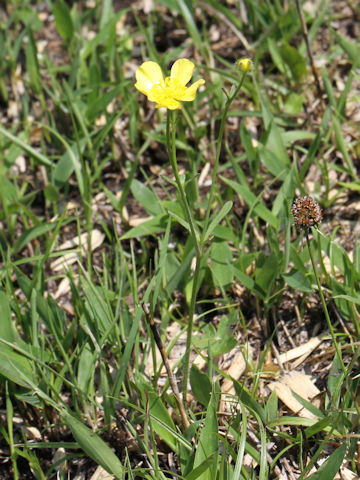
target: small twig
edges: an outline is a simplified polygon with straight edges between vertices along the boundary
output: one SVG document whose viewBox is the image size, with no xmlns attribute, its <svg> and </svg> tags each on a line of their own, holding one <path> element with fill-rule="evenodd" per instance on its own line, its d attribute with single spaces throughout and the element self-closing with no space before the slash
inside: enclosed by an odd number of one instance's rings
<svg viewBox="0 0 360 480">
<path fill-rule="evenodd" d="M 181 399 L 178 387 L 175 379 L 170 365 L 168 359 L 165 349 L 158 330 L 146 304 L 142 304 L 143 311 L 148 322 L 155 340 L 157 346 L 159 350 L 169 378 L 170 385 L 174 394 L 181 416 L 184 429 L 189 428 L 190 424 L 183 405 Z"/>
<path fill-rule="evenodd" d="M 320 99 L 322 95 L 322 91 L 319 78 L 313 57 L 309 40 L 307 27 L 301 7 L 300 2 L 300 0 L 296 0 L 296 4 L 298 12 L 302 27 L 304 37 L 306 45 L 308 55 L 310 59 L 311 67 L 314 78 L 318 93 Z"/>
</svg>

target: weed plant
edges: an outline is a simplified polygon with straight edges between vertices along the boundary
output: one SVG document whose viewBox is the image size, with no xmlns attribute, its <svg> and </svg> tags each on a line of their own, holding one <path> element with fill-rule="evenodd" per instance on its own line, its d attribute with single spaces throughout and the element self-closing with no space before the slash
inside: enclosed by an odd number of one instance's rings
<svg viewBox="0 0 360 480">
<path fill-rule="evenodd" d="M 354 2 L 207 1 L 165 0 L 155 2 L 7 0 L 0 5 L 0 100 L 0 386 L 1 480 L 100 478 L 133 479 L 238 480 L 359 478 L 359 359 L 360 249 L 358 241 L 359 171 L 359 43 L 355 37 L 360 9 Z"/>
</svg>

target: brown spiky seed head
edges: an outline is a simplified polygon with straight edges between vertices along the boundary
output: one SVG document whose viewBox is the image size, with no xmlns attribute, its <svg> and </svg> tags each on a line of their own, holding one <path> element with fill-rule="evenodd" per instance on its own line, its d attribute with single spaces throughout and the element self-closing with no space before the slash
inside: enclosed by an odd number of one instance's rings
<svg viewBox="0 0 360 480">
<path fill-rule="evenodd" d="M 297 228 L 302 229 L 308 229 L 315 226 L 315 227 L 322 221 L 323 215 L 319 205 L 311 196 L 303 196 L 305 197 L 300 197 L 295 200 L 292 206 L 291 212 L 294 217 L 294 222 Z"/>
</svg>

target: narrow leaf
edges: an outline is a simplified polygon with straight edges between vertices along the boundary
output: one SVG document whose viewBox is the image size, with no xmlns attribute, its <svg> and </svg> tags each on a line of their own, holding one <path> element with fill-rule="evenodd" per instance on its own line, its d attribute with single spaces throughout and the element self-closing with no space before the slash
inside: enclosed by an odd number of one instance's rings
<svg viewBox="0 0 360 480">
<path fill-rule="evenodd" d="M 204 425 L 201 431 L 194 461 L 194 468 L 200 465 L 210 456 L 218 452 L 218 427 L 216 411 L 216 402 L 213 394 L 209 403 Z M 207 470 L 198 477 L 198 480 L 213 480 L 216 476 L 215 468 L 217 459 L 215 457 L 213 464 L 211 464 Z"/>
<path fill-rule="evenodd" d="M 330 456 L 320 467 L 317 472 L 316 472 L 308 477 L 307 476 L 307 480 L 332 480 L 340 468 L 345 456 L 347 446 L 345 442 L 341 446 L 336 449 Z"/>
<path fill-rule="evenodd" d="M 71 430 L 75 439 L 84 452 L 98 464 L 104 468 L 109 473 L 116 476 L 118 478 L 123 478 L 124 474 L 124 469 L 119 459 L 105 442 L 96 434 L 82 422 L 67 412 L 63 411 L 62 414 L 63 419 Z"/>
<path fill-rule="evenodd" d="M 72 19 L 68 5 L 62 0 L 56 0 L 52 10 L 54 15 L 56 28 L 61 36 L 65 41 L 69 41 L 73 37 L 74 31 L 74 27 Z"/>
<path fill-rule="evenodd" d="M 5 292 L 0 291 L 0 338 L 10 342 L 14 341 L 14 332 L 11 315 L 11 311 L 8 297 L 6 296 Z"/>
<path fill-rule="evenodd" d="M 221 209 L 215 216 L 212 220 L 208 228 L 204 237 L 204 241 L 208 241 L 207 240 L 214 230 L 228 213 L 231 209 L 233 205 L 233 201 L 227 201 L 223 206 Z"/>
<path fill-rule="evenodd" d="M 154 235 L 166 229 L 167 222 L 168 218 L 168 214 L 162 214 L 158 215 L 143 223 L 134 227 L 123 235 L 119 240 L 122 240 L 140 237 L 151 235 Z"/>
<path fill-rule="evenodd" d="M 28 145 L 19 138 L 13 135 L 0 125 L 0 134 L 4 135 L 4 136 L 17 145 L 30 156 L 39 162 L 39 163 L 44 165 L 53 167 L 54 166 L 53 162 L 36 150 L 30 146 Z"/>
<path fill-rule="evenodd" d="M 190 382 L 192 391 L 195 397 L 200 403 L 206 407 L 209 402 L 212 388 L 210 381 L 208 377 L 205 373 L 201 372 L 197 366 L 193 364 L 191 367 L 190 376 Z"/>
<path fill-rule="evenodd" d="M 220 178 L 244 199 L 251 209 L 254 209 L 254 212 L 266 222 L 267 222 L 273 227 L 277 230 L 279 225 L 279 221 L 277 217 L 273 215 L 271 211 L 265 207 L 260 198 L 255 196 L 250 189 L 231 180 L 224 177 Z"/>
</svg>

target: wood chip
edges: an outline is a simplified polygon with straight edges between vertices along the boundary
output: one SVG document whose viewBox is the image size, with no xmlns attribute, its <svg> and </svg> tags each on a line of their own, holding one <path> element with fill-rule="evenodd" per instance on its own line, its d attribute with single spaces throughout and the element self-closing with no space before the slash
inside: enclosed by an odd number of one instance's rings
<svg viewBox="0 0 360 480">
<path fill-rule="evenodd" d="M 39 441 L 40 440 L 42 439 L 42 436 L 38 428 L 30 426 L 23 426 L 22 429 L 28 441 L 30 439 Z"/>
<path fill-rule="evenodd" d="M 56 291 L 53 295 L 54 299 L 57 299 L 62 296 L 65 295 L 70 292 L 70 282 L 68 278 L 69 277 L 66 277 L 62 279 Z"/>
<path fill-rule="evenodd" d="M 335 480 L 358 480 L 359 478 L 359 476 L 347 468 L 345 467 L 344 467 L 340 469 L 340 473 L 335 476 L 334 479 Z"/>
<path fill-rule="evenodd" d="M 311 339 L 304 344 L 294 348 L 286 352 L 279 355 L 279 360 L 283 363 L 289 362 L 297 358 L 306 356 L 305 358 L 322 343 L 323 339 L 317 336 Z"/>
<path fill-rule="evenodd" d="M 113 480 L 116 478 L 110 474 L 100 466 L 98 466 L 96 470 L 92 476 L 91 476 L 90 480 Z"/>
<path fill-rule="evenodd" d="M 198 186 L 201 187 L 202 187 L 205 183 L 211 167 L 210 162 L 206 162 L 200 174 L 198 181 Z"/>
<path fill-rule="evenodd" d="M 56 471 L 61 473 L 62 475 L 66 474 L 67 468 L 66 453 L 65 449 L 61 447 L 56 450 L 53 456 L 52 463 L 54 464 L 63 460 L 62 462 L 58 464 L 55 468 Z"/>
<path fill-rule="evenodd" d="M 129 224 L 131 227 L 135 227 L 144 223 L 148 221 L 153 219 L 153 217 L 151 216 L 147 217 L 133 217 L 129 219 Z"/>
<path fill-rule="evenodd" d="M 65 242 L 59 247 L 59 251 L 60 250 L 72 249 L 81 246 L 83 256 L 86 252 L 88 247 L 88 233 L 84 233 Z M 79 254 L 75 252 L 69 253 L 62 256 L 53 261 L 50 266 L 53 271 L 58 272 L 68 267 L 77 261 Z M 102 244 L 105 237 L 103 233 L 98 230 L 93 230 L 91 234 L 91 250 L 94 250 Z"/>
<path fill-rule="evenodd" d="M 273 382 L 268 385 L 271 391 L 275 391 L 279 399 L 294 413 L 304 418 L 314 419 L 318 418 L 302 406 L 294 396 L 292 392 L 294 392 L 305 400 L 312 403 L 318 409 L 320 405 L 320 399 L 318 398 L 320 391 L 313 383 L 310 376 L 300 372 L 294 372 L 284 376 L 280 380 Z"/>
<path fill-rule="evenodd" d="M 246 346 L 246 348 L 238 352 L 233 359 L 231 365 L 226 373 L 234 379 L 237 380 L 242 376 L 246 369 L 248 363 L 248 359 L 252 357 L 252 349 L 250 346 Z M 226 393 L 230 391 L 233 387 L 233 381 L 229 379 L 225 378 L 222 384 L 221 388 L 222 392 Z"/>
</svg>

